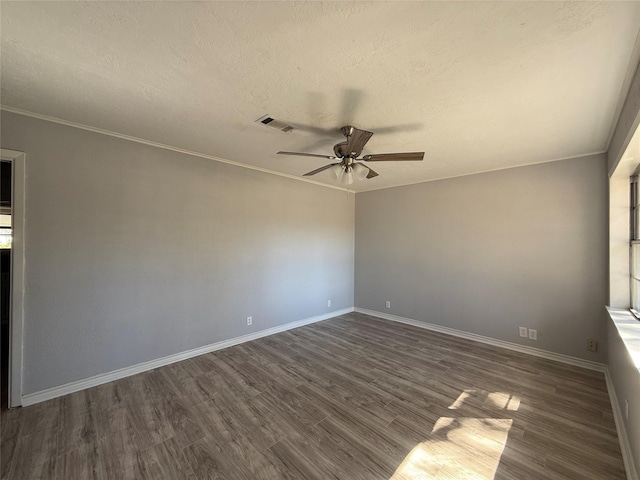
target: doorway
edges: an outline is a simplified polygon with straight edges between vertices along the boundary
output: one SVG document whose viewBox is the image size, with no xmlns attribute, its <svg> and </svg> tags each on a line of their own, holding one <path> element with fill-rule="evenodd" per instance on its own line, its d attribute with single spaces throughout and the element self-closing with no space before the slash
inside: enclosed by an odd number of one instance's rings
<svg viewBox="0 0 640 480">
<path fill-rule="evenodd" d="M 12 224 L 11 220 L 12 186 L 12 163 L 8 161 L 0 161 L 0 371 L 0 409 L 6 409 L 9 405 L 9 367 L 10 337 L 11 273 L 11 256 Z"/>
<path fill-rule="evenodd" d="M 0 147 L 0 219 L 0 250 L 2 273 L 0 291 L 2 321 L 0 334 L 2 387 L 1 392 L 2 407 L 17 407 L 23 404 L 22 390 L 23 368 L 23 337 L 25 256 L 24 241 L 25 207 L 25 153 Z"/>
</svg>

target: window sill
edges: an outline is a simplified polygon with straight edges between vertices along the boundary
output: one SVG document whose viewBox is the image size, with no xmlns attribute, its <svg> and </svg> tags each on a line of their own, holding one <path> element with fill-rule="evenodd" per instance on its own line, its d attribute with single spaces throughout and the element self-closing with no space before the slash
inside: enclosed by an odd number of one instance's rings
<svg viewBox="0 0 640 480">
<path fill-rule="evenodd" d="M 617 329 L 622 340 L 625 345 L 636 368 L 640 371 L 640 321 L 628 310 L 606 307 L 611 319 Z"/>
</svg>

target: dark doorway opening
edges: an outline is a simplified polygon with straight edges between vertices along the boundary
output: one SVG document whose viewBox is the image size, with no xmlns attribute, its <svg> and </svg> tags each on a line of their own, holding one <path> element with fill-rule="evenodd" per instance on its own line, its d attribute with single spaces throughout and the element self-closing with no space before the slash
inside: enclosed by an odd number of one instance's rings
<svg viewBox="0 0 640 480">
<path fill-rule="evenodd" d="M 11 316 L 10 304 L 11 294 L 10 290 L 11 280 L 11 215 L 12 183 L 12 163 L 7 161 L 0 161 L 0 168 L 0 317 L 1 323 L 0 336 L 1 390 L 0 407 L 4 409 L 8 408 L 9 362 L 10 338 L 10 324 Z"/>
</svg>

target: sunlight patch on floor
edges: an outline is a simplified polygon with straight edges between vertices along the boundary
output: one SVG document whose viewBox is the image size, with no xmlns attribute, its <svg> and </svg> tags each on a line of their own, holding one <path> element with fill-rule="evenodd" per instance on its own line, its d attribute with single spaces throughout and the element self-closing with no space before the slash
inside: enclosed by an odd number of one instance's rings
<svg viewBox="0 0 640 480">
<path fill-rule="evenodd" d="M 458 397 L 455 402 L 451 404 L 448 408 L 451 409 L 458 409 L 462 407 L 467 399 L 471 397 L 472 395 L 476 393 L 476 391 L 471 389 L 467 389 L 462 392 Z"/>
<path fill-rule="evenodd" d="M 428 439 L 415 446 L 396 470 L 390 480 L 425 480 L 429 479 L 446 480 L 492 480 L 500 461 L 512 423 L 512 419 L 480 418 L 463 418 L 441 417 L 436 423 Z M 512 400 L 507 400 L 506 407 Z"/>
<path fill-rule="evenodd" d="M 504 392 L 493 392 L 488 394 L 485 401 L 484 400 L 483 408 L 492 408 L 502 410 L 517 411 L 520 405 L 520 397 Z M 474 389 L 466 389 L 458 397 L 447 409 L 456 410 L 461 409 L 468 400 L 473 399 L 477 400 L 480 396 L 478 391 Z"/>
<path fill-rule="evenodd" d="M 494 392 L 489 394 L 485 403 L 484 407 L 492 407 L 494 408 L 512 411 L 517 411 L 520 405 L 520 398 L 517 396 L 502 392 Z"/>
</svg>

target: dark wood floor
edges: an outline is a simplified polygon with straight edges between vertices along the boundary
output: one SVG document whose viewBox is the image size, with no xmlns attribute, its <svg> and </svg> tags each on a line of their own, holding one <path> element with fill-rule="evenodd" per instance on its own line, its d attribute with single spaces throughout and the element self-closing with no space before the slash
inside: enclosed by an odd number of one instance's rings
<svg viewBox="0 0 640 480">
<path fill-rule="evenodd" d="M 3 412 L 1 419 L 1 478 L 14 480 L 59 479 L 236 479 L 382 479 L 386 480 L 461 479 L 626 479 L 603 374 L 354 313 L 202 356 L 26 408 Z"/>
</svg>

